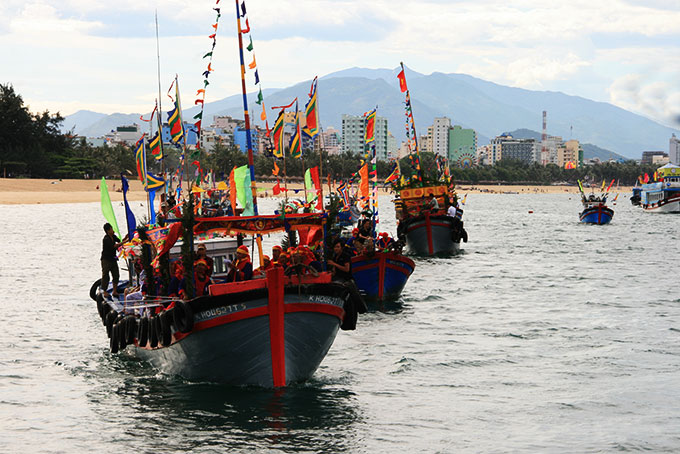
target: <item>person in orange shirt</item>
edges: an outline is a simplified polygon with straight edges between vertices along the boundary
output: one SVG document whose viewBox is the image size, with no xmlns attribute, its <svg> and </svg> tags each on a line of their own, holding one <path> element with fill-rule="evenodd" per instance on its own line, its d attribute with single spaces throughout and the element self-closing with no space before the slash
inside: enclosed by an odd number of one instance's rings
<svg viewBox="0 0 680 454">
<path fill-rule="evenodd" d="M 252 279 L 253 273 L 253 268 L 250 259 L 249 251 L 247 247 L 243 245 L 238 247 L 236 252 L 237 260 L 230 265 L 231 269 L 227 276 L 228 282 L 238 282 Z"/>
</svg>

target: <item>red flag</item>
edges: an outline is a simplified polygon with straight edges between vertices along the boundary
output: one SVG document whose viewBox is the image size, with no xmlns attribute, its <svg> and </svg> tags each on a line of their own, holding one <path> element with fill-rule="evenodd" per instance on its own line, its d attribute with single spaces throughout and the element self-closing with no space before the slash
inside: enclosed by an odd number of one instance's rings
<svg viewBox="0 0 680 454">
<path fill-rule="evenodd" d="M 282 191 L 280 185 L 280 183 L 277 179 L 277 182 L 275 186 L 273 188 L 273 195 L 279 195 Z"/>
<path fill-rule="evenodd" d="M 644 183 L 648 183 L 650 179 L 649 175 L 646 173 L 645 172 L 644 179 Z"/>
<path fill-rule="evenodd" d="M 406 92 L 407 90 L 407 86 L 405 78 L 404 70 L 402 70 L 398 75 L 398 76 L 401 92 Z"/>
<path fill-rule="evenodd" d="M 234 170 L 238 167 L 234 166 L 234 167 L 230 173 L 229 179 L 230 187 L 230 192 L 229 194 L 230 198 L 230 202 L 234 215 L 236 215 L 237 199 L 237 191 L 235 179 Z"/>
</svg>

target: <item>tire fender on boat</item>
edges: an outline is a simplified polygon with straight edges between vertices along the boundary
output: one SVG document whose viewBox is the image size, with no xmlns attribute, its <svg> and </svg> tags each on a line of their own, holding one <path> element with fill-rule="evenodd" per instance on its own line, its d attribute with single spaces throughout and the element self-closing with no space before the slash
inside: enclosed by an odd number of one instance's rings
<svg viewBox="0 0 680 454">
<path fill-rule="evenodd" d="M 123 319 L 124 327 L 125 337 L 127 345 L 133 344 L 136 337 L 137 331 L 137 318 L 133 315 L 128 315 Z"/>
<path fill-rule="evenodd" d="M 172 312 L 174 309 L 166 310 L 162 312 L 157 316 L 160 322 L 160 337 L 159 335 L 161 345 L 166 347 L 171 344 L 172 334 L 171 328 L 172 318 Z"/>
<path fill-rule="evenodd" d="M 97 296 L 99 292 L 98 293 L 98 289 L 101 283 L 101 279 L 97 279 L 99 280 L 95 281 L 90 290 L 90 292 L 89 294 L 92 299 L 96 301 Z"/>
<path fill-rule="evenodd" d="M 119 352 L 125 349 L 127 345 L 126 332 L 126 320 L 123 318 L 117 322 L 114 326 L 114 331 L 118 340 L 119 348 Z"/>
<path fill-rule="evenodd" d="M 105 324 L 107 332 L 107 336 L 110 338 L 112 335 L 112 329 L 118 315 L 119 314 L 115 311 L 116 310 L 110 309 L 107 315 L 106 314 Z"/>
<path fill-rule="evenodd" d="M 175 328 L 182 333 L 186 333 L 190 332 L 193 328 L 194 322 L 194 315 L 193 311 L 191 307 L 187 302 L 183 301 L 176 301 L 173 310 L 173 319 Z"/>
<path fill-rule="evenodd" d="M 148 318 L 149 322 L 149 346 L 152 348 L 156 348 L 158 345 L 158 336 L 160 331 L 157 327 L 157 316 L 152 316 Z"/>
<path fill-rule="evenodd" d="M 148 317 L 141 317 L 138 324 L 137 337 L 139 347 L 144 347 L 147 345 L 149 337 L 149 321 Z"/>
</svg>

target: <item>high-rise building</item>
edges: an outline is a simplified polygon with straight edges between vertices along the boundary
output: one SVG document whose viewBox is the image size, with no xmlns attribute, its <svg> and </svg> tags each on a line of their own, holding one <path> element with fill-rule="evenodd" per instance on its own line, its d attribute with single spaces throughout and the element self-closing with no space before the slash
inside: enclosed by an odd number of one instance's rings
<svg viewBox="0 0 680 454">
<path fill-rule="evenodd" d="M 558 160 L 557 165 L 561 167 L 565 166 L 567 162 L 571 162 L 578 166 L 580 165 L 580 156 L 582 160 L 582 151 L 578 140 L 573 139 L 568 141 L 564 143 L 564 147 L 561 147 L 558 154 Z"/>
<path fill-rule="evenodd" d="M 343 152 L 348 151 L 352 153 L 362 154 L 365 153 L 365 145 L 364 141 L 365 129 L 365 120 L 363 116 L 355 116 L 344 114 L 342 116 L 342 132 L 341 147 Z M 376 155 L 379 160 L 386 160 L 389 158 L 387 148 L 388 123 L 385 117 L 376 116 L 375 125 L 375 137 Z"/>
<path fill-rule="evenodd" d="M 447 156 L 450 164 L 463 168 L 474 166 L 477 162 L 476 156 L 477 144 L 477 139 L 476 132 L 472 129 L 463 129 L 460 125 L 456 125 L 448 130 L 448 145 Z"/>
<path fill-rule="evenodd" d="M 340 154 L 341 144 L 340 132 L 336 129 L 330 126 L 320 133 L 321 141 L 323 147 L 328 154 Z"/>
<path fill-rule="evenodd" d="M 446 117 L 436 117 L 432 126 L 432 152 L 441 156 L 447 156 L 449 149 L 449 130 L 451 127 L 451 120 Z"/>
<path fill-rule="evenodd" d="M 680 165 L 680 140 L 673 134 L 669 141 L 669 154 L 670 162 L 675 165 Z"/>
<path fill-rule="evenodd" d="M 391 159 L 396 159 L 398 156 L 398 146 L 397 141 L 393 134 L 392 133 L 388 131 L 387 140 L 387 150 L 388 158 Z"/>
<path fill-rule="evenodd" d="M 528 164 L 538 161 L 540 162 L 541 146 L 533 139 L 518 139 L 508 135 L 502 135 L 491 140 L 489 154 L 486 165 L 492 165 L 500 159 L 507 159 L 518 160 Z"/>
</svg>

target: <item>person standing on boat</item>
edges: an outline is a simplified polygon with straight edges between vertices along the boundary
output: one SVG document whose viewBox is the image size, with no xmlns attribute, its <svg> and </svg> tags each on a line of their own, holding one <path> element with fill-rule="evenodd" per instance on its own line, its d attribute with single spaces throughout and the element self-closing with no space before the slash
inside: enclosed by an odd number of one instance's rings
<svg viewBox="0 0 680 454">
<path fill-rule="evenodd" d="M 236 252 L 237 260 L 230 265 L 231 269 L 228 274 L 227 277 L 228 282 L 235 282 L 246 281 L 252 279 L 253 271 L 252 262 L 251 264 L 248 248 L 244 245 L 242 245 L 237 248 Z"/>
<path fill-rule="evenodd" d="M 113 286 L 112 294 L 116 297 L 119 295 L 118 290 L 119 274 L 119 270 L 117 262 L 117 250 L 128 238 L 127 234 L 122 241 L 116 236 L 112 227 L 108 222 L 103 226 L 105 233 L 102 244 L 101 264 L 102 268 L 102 278 L 100 284 L 101 291 L 106 296 L 108 296 L 107 290 L 109 282 L 109 275 L 110 273 Z"/>
<path fill-rule="evenodd" d="M 350 267 L 350 258 L 345 254 L 342 240 L 338 239 L 333 243 L 333 258 L 328 260 L 327 263 L 330 268 L 334 280 L 343 281 L 353 280 Z"/>
<path fill-rule="evenodd" d="M 429 202 L 429 207 L 431 210 L 432 211 L 438 211 L 440 208 L 439 203 L 434 193 L 430 193 L 431 199 Z"/>
</svg>

